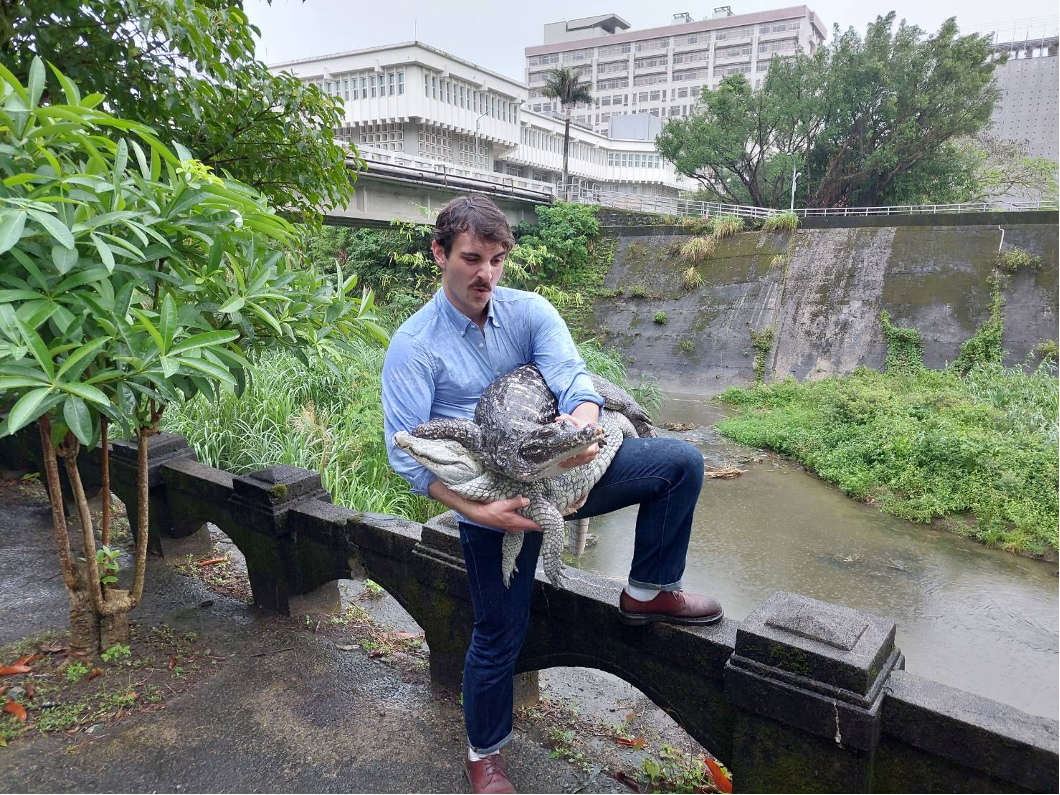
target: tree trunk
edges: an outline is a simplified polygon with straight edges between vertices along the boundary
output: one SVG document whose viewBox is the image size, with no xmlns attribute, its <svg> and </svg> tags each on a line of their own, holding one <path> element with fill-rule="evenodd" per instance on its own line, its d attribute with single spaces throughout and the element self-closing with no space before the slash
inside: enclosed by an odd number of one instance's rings
<svg viewBox="0 0 1060 795">
<path fill-rule="evenodd" d="M 137 432 L 138 439 L 137 480 L 138 498 L 135 571 L 133 586 L 129 597 L 131 601 L 130 609 L 138 604 L 142 596 L 145 574 L 149 527 L 148 526 L 148 447 L 147 440 L 153 430 L 141 427 Z"/>
<path fill-rule="evenodd" d="M 110 496 L 109 459 L 109 445 L 108 420 L 106 416 L 101 416 L 101 438 L 100 442 L 101 462 L 101 492 L 102 498 L 101 533 L 101 545 L 109 548 L 110 538 Z"/>
<path fill-rule="evenodd" d="M 570 201 L 570 192 L 568 162 L 569 154 L 569 144 L 570 136 L 569 131 L 571 119 L 572 106 L 567 106 L 565 116 L 562 177 L 563 191 L 563 197 L 565 201 Z"/>
<path fill-rule="evenodd" d="M 45 472 L 52 512 L 53 528 L 61 570 L 70 605 L 70 636 L 69 647 L 72 652 L 95 652 L 99 647 L 99 626 L 97 616 L 93 609 L 91 595 L 85 567 L 75 563 L 71 551 L 55 447 L 52 442 L 50 418 L 45 414 L 38 421 L 38 429 L 40 433 Z"/>
</svg>

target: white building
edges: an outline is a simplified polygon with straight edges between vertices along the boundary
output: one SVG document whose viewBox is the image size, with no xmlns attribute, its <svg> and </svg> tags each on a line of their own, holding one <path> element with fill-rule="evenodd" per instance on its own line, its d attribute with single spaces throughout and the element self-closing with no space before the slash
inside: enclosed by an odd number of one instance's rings
<svg viewBox="0 0 1060 795">
<path fill-rule="evenodd" d="M 528 109 L 526 85 L 416 41 L 274 64 L 270 70 L 291 72 L 305 82 L 319 85 L 325 92 L 343 101 L 346 122 L 337 132 L 338 138 L 355 143 L 370 165 L 375 156 L 386 162 L 405 159 L 432 162 L 474 176 L 500 173 L 526 180 L 544 190 L 553 191 L 561 177 L 563 153 L 563 121 Z M 672 196 L 693 187 L 658 156 L 652 140 L 619 140 L 572 124 L 569 168 L 573 183 L 592 188 Z"/>
<path fill-rule="evenodd" d="M 672 23 L 666 26 L 634 31 L 620 16 L 609 14 L 544 25 L 544 44 L 525 48 L 526 74 L 531 109 L 543 112 L 558 112 L 559 103 L 544 96 L 542 89 L 551 70 L 566 66 L 590 84 L 594 98 L 593 107 L 577 106 L 573 118 L 600 132 L 607 132 L 611 117 L 644 112 L 663 118 L 686 116 L 692 112 L 704 86 L 715 88 L 726 75 L 744 73 L 752 85 L 759 88 L 773 59 L 792 59 L 799 50 L 811 55 L 827 36 L 825 26 L 814 12 L 805 5 L 734 16 L 729 6 L 717 7 L 711 17 L 696 21 L 687 13 L 673 15 Z"/>
</svg>

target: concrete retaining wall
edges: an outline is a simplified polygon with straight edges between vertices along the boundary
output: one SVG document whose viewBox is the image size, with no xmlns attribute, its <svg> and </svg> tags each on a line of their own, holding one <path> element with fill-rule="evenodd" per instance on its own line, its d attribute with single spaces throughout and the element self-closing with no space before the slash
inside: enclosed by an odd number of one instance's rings
<svg viewBox="0 0 1060 795">
<path fill-rule="evenodd" d="M 896 325 L 918 327 L 925 341 L 924 363 L 937 368 L 957 358 L 960 346 L 989 315 L 991 274 L 1004 226 L 1004 247 L 1019 246 L 1042 258 L 1042 267 L 1004 276 L 1005 326 L 1004 343 L 1010 364 L 1019 362 L 1041 342 L 1057 338 L 1058 270 L 1057 213 L 1034 212 L 941 216 L 913 216 L 901 219 L 857 218 L 810 219 L 829 228 L 801 228 L 794 233 L 747 232 L 718 242 L 714 257 L 698 267 L 704 285 L 690 292 L 683 287 L 682 273 L 688 266 L 675 250 L 691 237 L 676 227 L 610 227 L 617 240 L 616 259 L 604 285 L 612 293 L 594 303 L 594 322 L 604 340 L 626 353 L 634 373 L 652 373 L 665 388 L 710 393 L 754 379 L 751 332 L 774 328 L 775 342 L 766 364 L 766 381 L 792 376 L 802 378 L 848 373 L 860 364 L 882 370 L 887 349 L 879 317 L 887 309 Z M 666 314 L 666 324 L 653 322 L 658 311 Z"/>
</svg>

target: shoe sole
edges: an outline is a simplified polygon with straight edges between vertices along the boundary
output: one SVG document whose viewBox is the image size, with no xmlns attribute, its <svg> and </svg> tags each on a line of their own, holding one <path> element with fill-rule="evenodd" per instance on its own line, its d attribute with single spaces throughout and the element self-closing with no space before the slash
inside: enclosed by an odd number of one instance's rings
<svg viewBox="0 0 1060 795">
<path fill-rule="evenodd" d="M 724 616 L 723 612 L 713 616 L 693 617 L 684 617 L 670 616 L 663 614 L 644 614 L 630 613 L 620 610 L 620 621 L 624 624 L 631 626 L 639 626 L 650 623 L 666 623 L 688 625 L 710 625 L 721 621 Z"/>
</svg>

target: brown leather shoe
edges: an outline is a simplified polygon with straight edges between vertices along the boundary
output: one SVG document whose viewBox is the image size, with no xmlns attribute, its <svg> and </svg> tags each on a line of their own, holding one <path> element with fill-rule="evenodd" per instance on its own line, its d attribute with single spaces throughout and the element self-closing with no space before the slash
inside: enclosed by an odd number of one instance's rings
<svg viewBox="0 0 1060 795">
<path fill-rule="evenodd" d="M 688 593 L 681 590 L 659 592 L 654 598 L 648 601 L 636 600 L 623 590 L 620 597 L 620 617 L 624 624 L 639 625 L 651 622 L 659 622 L 700 625 L 716 623 L 723 618 L 723 611 L 719 602 L 711 597 Z"/>
<path fill-rule="evenodd" d="M 516 793 L 504 769 L 500 754 L 496 753 L 478 761 L 472 761 L 469 756 L 465 756 L 465 771 L 470 784 L 472 793 Z"/>
</svg>

